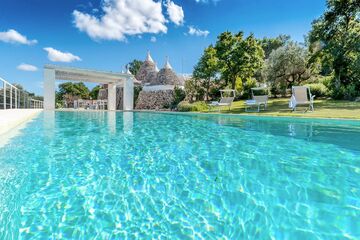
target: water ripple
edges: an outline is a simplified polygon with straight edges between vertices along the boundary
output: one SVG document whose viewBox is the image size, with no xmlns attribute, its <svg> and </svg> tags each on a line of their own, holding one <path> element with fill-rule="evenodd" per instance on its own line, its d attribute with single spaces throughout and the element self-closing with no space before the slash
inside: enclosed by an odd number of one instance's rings
<svg viewBox="0 0 360 240">
<path fill-rule="evenodd" d="M 0 149 L 0 239 L 326 239 L 355 239 L 360 237 L 360 137 L 359 125 L 333 123 L 325 121 L 305 121 L 217 116 L 140 113 L 57 112 L 53 115 L 43 114 L 33 121 L 16 137 Z"/>
</svg>

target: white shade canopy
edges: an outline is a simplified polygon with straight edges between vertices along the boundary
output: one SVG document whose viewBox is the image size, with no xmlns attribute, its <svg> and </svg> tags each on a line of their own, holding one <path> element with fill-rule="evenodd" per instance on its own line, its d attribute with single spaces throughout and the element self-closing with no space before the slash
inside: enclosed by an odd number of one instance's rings
<svg viewBox="0 0 360 240">
<path fill-rule="evenodd" d="M 107 84 L 108 92 L 108 98 L 107 102 L 108 110 L 112 111 L 116 110 L 116 87 L 124 87 L 123 100 L 124 110 L 132 110 L 133 106 L 134 84 L 135 80 L 132 74 L 126 73 L 118 73 L 76 68 L 67 67 L 51 65 L 46 65 L 44 68 L 44 110 L 55 110 L 55 81 L 58 80 L 79 81 L 82 82 L 91 82 L 103 84 Z"/>
<path fill-rule="evenodd" d="M 103 84 L 114 83 L 121 83 L 125 79 L 133 77 L 128 73 L 119 73 L 103 71 L 92 70 L 67 67 L 51 65 L 45 65 L 45 69 L 54 70 L 55 72 L 55 78 L 59 80 L 80 81 L 87 82 L 91 82 Z"/>
</svg>

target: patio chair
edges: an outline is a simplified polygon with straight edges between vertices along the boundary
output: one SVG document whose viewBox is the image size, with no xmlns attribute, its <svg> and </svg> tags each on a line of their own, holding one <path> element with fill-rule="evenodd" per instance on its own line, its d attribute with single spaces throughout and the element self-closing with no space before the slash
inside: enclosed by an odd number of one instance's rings
<svg viewBox="0 0 360 240">
<path fill-rule="evenodd" d="M 96 100 L 96 109 L 99 110 L 106 110 L 107 108 L 107 100 Z"/>
<path fill-rule="evenodd" d="M 289 108 L 293 109 L 292 110 L 292 111 L 296 111 L 296 108 L 300 105 L 307 105 L 308 107 L 308 109 L 306 110 L 314 111 L 314 107 L 313 104 L 315 96 L 316 95 L 312 95 L 309 87 L 307 86 L 293 86 L 292 89 L 292 94 L 291 98 L 289 102 Z"/>
<path fill-rule="evenodd" d="M 235 98 L 235 90 L 220 90 L 221 96 L 221 97 L 220 101 L 212 101 L 209 105 L 209 107 L 219 107 L 218 109 L 220 112 L 220 107 L 223 106 L 228 106 L 229 108 L 229 110 L 231 110 L 231 106 Z M 228 95 L 229 95 L 230 93 L 230 96 L 225 96 Z"/>
<path fill-rule="evenodd" d="M 267 89 L 265 88 L 251 88 L 252 98 L 253 99 L 245 101 L 245 112 L 250 112 L 249 108 L 255 107 L 257 110 L 257 112 L 260 112 L 262 106 L 264 107 L 263 110 L 266 110 L 267 106 L 268 99 L 268 95 L 266 94 L 261 95 L 257 95 L 253 92 L 259 90 L 267 92 Z"/>
</svg>

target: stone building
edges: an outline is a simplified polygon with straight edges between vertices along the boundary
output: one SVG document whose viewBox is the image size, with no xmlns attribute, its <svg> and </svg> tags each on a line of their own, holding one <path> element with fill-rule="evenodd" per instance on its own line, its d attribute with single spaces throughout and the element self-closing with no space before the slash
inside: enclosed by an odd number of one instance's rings
<svg viewBox="0 0 360 240">
<path fill-rule="evenodd" d="M 136 79 L 141 82 L 142 88 L 136 103 L 136 109 L 165 109 L 169 108 L 173 100 L 173 95 L 175 87 L 184 88 L 184 82 L 183 78 L 178 76 L 174 71 L 171 66 L 167 58 L 163 68 L 159 71 L 149 52 L 148 52 L 147 56 L 137 75 L 136 74 Z"/>
<path fill-rule="evenodd" d="M 153 60 L 149 52 L 148 52 L 147 56 L 145 60 L 141 66 L 138 72 L 135 77 L 138 81 L 140 81 L 142 85 L 146 85 L 151 83 L 152 82 L 156 81 L 157 74 L 158 72 L 156 64 Z"/>
</svg>

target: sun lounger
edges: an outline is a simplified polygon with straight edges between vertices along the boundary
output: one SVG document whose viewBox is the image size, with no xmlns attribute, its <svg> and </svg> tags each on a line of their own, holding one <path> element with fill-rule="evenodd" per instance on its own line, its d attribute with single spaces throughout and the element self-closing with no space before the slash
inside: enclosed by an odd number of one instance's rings
<svg viewBox="0 0 360 240">
<path fill-rule="evenodd" d="M 293 86 L 292 89 L 292 94 L 291 98 L 289 102 L 289 108 L 290 108 L 294 111 L 296 111 L 296 108 L 300 105 L 307 105 L 309 110 L 314 112 L 314 108 L 313 104 L 315 96 L 311 94 L 310 89 L 308 86 Z"/>
<path fill-rule="evenodd" d="M 261 108 L 262 105 L 264 110 L 266 110 L 267 106 L 268 99 L 268 95 L 258 95 L 254 94 L 254 91 L 257 90 L 267 91 L 267 89 L 265 88 L 253 88 L 251 89 L 252 95 L 252 99 L 250 100 L 245 101 L 245 110 L 246 112 L 250 112 L 251 110 L 249 109 L 253 108 L 257 109 L 254 111 L 259 112 L 260 112 Z"/>
<path fill-rule="evenodd" d="M 228 106 L 229 108 L 229 110 L 231 110 L 231 106 L 235 98 L 235 90 L 220 90 L 221 94 L 221 97 L 220 101 L 214 101 L 209 104 L 210 107 L 219 107 L 219 112 L 221 106 Z M 226 93 L 230 93 L 231 97 L 227 96 L 228 97 L 225 97 Z"/>
</svg>

